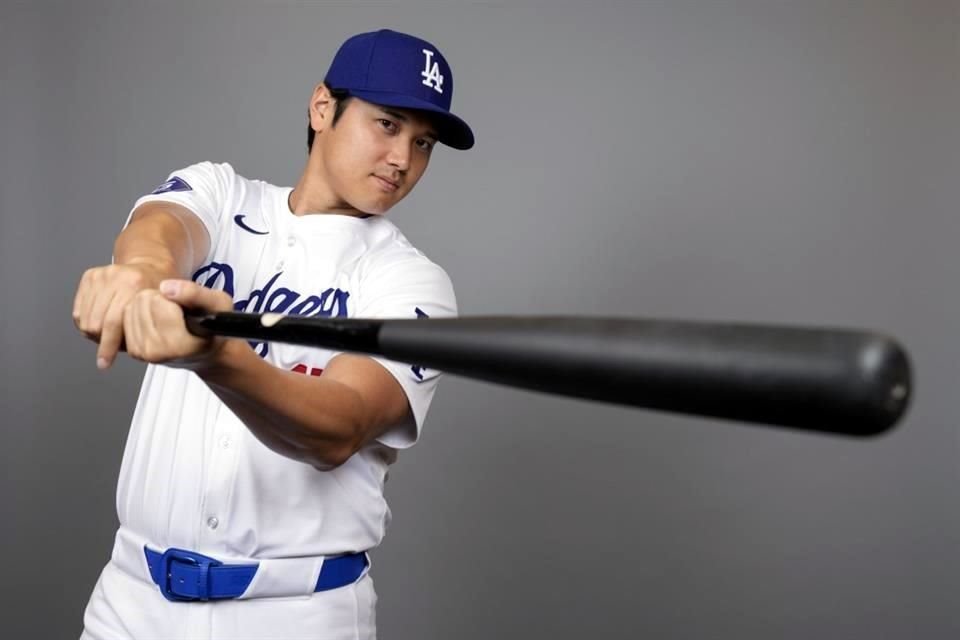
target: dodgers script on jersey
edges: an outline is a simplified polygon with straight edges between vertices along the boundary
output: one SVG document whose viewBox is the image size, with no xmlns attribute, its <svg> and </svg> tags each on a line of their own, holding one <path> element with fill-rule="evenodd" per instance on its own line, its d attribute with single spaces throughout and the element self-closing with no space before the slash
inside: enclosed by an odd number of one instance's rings
<svg viewBox="0 0 960 640">
<path fill-rule="evenodd" d="M 401 383 L 412 409 L 412 420 L 394 428 L 330 472 L 279 455 L 261 444 L 193 372 L 156 365 L 147 367 L 121 466 L 117 502 L 120 525 L 113 561 L 132 572 L 145 572 L 143 545 L 159 549 L 178 547 L 237 562 L 256 559 L 262 568 L 242 598 L 311 593 L 322 557 L 371 549 L 380 543 L 391 515 L 382 493 L 388 465 L 395 460 L 397 450 L 412 445 L 418 437 L 437 383 L 437 372 L 410 364 L 375 358 Z M 176 202 L 194 211 L 203 223 L 211 239 L 209 254 L 193 275 L 195 282 L 230 294 L 238 311 L 287 313 L 321 317 L 408 318 L 456 316 L 455 294 L 446 273 L 411 245 L 391 222 L 379 215 L 363 218 L 329 214 L 295 216 L 288 207 L 290 189 L 241 178 L 229 164 L 200 163 L 179 171 L 134 206 L 156 200 Z M 336 352 L 294 345 L 255 343 L 254 350 L 274 366 L 308 375 L 319 375 Z"/>
</svg>

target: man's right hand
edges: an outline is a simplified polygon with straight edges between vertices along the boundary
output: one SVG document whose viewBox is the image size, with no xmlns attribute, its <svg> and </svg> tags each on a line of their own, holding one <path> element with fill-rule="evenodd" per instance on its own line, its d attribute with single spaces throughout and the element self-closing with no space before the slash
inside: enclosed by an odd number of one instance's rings
<svg viewBox="0 0 960 640">
<path fill-rule="evenodd" d="M 81 278 L 74 301 L 72 317 L 76 326 L 85 337 L 99 344 L 97 351 L 97 367 L 105 370 L 112 364 L 124 341 L 123 329 L 124 309 L 139 291 L 158 288 L 160 282 L 171 275 L 149 264 L 115 264 L 87 269 Z"/>
</svg>

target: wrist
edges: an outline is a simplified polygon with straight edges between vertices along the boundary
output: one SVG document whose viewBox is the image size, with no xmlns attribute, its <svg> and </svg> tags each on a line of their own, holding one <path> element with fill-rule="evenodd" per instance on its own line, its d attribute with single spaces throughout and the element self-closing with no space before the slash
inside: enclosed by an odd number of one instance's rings
<svg viewBox="0 0 960 640">
<path fill-rule="evenodd" d="M 251 349 L 245 340 L 219 337 L 213 337 L 211 349 L 193 369 L 196 374 L 204 381 L 210 383 L 222 383 L 237 371 L 245 356 L 248 356 Z"/>
<path fill-rule="evenodd" d="M 131 257 L 131 258 L 115 261 L 116 265 L 135 268 L 146 275 L 153 283 L 153 289 L 160 285 L 158 284 L 165 279 L 177 278 L 181 277 L 176 270 L 176 265 L 171 261 L 166 261 L 152 257 Z"/>
</svg>

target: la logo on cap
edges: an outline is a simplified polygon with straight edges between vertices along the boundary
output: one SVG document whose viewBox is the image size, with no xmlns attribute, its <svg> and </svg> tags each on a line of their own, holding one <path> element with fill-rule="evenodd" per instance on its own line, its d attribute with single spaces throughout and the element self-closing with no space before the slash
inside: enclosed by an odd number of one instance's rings
<svg viewBox="0 0 960 640">
<path fill-rule="evenodd" d="M 425 66 L 421 74 L 424 79 L 421 83 L 430 87 L 442 94 L 442 84 L 444 79 L 440 72 L 439 62 L 431 62 L 434 52 L 428 49 L 421 50 L 425 55 Z"/>
</svg>

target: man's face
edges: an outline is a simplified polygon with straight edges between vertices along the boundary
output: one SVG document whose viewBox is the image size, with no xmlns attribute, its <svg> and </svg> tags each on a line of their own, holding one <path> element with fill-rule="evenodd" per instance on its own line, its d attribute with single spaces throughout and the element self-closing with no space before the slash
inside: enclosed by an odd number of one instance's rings
<svg viewBox="0 0 960 640">
<path fill-rule="evenodd" d="M 336 125 L 324 131 L 321 149 L 328 184 L 334 193 L 350 207 L 369 214 L 383 214 L 402 199 L 411 191 L 425 171 L 437 138 L 436 132 L 430 122 L 419 112 L 391 107 L 383 107 L 353 97 L 346 106 Z"/>
</svg>

